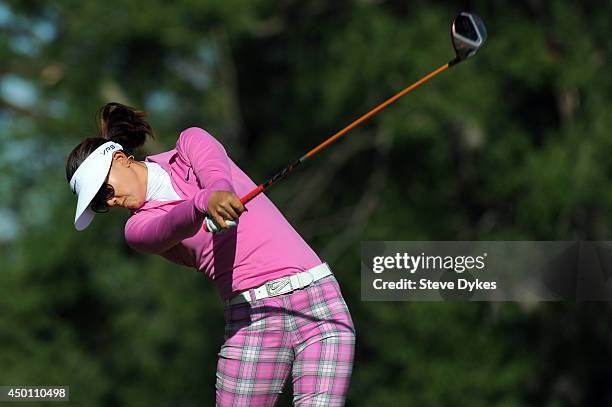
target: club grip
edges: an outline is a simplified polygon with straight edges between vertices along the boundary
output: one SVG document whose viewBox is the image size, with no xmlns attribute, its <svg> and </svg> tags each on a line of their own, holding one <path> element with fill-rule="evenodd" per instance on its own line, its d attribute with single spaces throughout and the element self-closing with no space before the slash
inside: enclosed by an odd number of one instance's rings
<svg viewBox="0 0 612 407">
<path fill-rule="evenodd" d="M 264 188 L 263 184 L 261 184 L 251 191 L 246 195 L 240 199 L 242 204 L 244 205 L 255 197 L 260 193 L 263 192 Z M 208 232 L 207 226 L 205 222 L 204 222 L 202 227 L 205 232 Z"/>
<path fill-rule="evenodd" d="M 263 192 L 264 188 L 263 184 L 261 184 L 251 191 L 246 195 L 240 199 L 242 204 L 244 205 L 258 195 L 259 193 Z"/>
</svg>

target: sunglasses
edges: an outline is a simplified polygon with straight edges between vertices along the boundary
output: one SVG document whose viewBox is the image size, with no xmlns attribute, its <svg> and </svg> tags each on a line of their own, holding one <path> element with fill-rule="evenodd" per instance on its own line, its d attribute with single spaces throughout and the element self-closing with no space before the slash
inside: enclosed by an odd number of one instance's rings
<svg viewBox="0 0 612 407">
<path fill-rule="evenodd" d="M 94 197 L 90 205 L 90 207 L 94 212 L 99 213 L 104 213 L 109 211 L 109 206 L 108 208 L 107 201 L 113 197 L 115 193 L 114 189 L 111 185 L 106 182 L 104 182 L 99 190 Z M 108 181 L 108 176 L 107 178 L 105 181 Z"/>
</svg>

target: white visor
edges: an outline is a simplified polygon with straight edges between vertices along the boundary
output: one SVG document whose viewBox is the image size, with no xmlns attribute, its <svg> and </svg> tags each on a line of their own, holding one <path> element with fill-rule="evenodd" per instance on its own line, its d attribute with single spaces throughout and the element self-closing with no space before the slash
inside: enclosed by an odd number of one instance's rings
<svg viewBox="0 0 612 407">
<path fill-rule="evenodd" d="M 97 148 L 82 162 L 73 175 L 70 181 L 70 186 L 73 192 L 77 194 L 78 198 L 75 219 L 75 227 L 79 232 L 89 226 L 95 215 L 95 212 L 91 210 L 90 205 L 93 199 L 106 179 L 112 163 L 112 158 L 115 151 L 123 150 L 123 147 L 117 143 L 110 141 L 103 144 Z"/>
</svg>

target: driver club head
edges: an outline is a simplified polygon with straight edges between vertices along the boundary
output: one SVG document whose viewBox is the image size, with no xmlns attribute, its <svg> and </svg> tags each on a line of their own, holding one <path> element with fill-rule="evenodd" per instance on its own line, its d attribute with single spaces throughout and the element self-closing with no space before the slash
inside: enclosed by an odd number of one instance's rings
<svg viewBox="0 0 612 407">
<path fill-rule="evenodd" d="M 452 61 L 452 64 L 458 63 L 474 55 L 483 45 L 487 38 L 486 28 L 482 20 L 476 14 L 464 12 L 461 12 L 453 21 L 451 28 L 451 36 L 456 55 L 456 58 Z"/>
</svg>

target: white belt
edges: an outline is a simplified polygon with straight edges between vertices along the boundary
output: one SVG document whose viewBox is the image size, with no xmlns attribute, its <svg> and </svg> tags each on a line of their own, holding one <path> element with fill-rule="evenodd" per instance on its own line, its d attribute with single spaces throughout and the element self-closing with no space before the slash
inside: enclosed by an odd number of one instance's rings
<svg viewBox="0 0 612 407">
<path fill-rule="evenodd" d="M 324 263 L 305 271 L 292 275 L 269 281 L 256 288 L 253 288 L 238 294 L 229 300 L 225 300 L 225 305 L 231 305 L 246 302 L 252 302 L 250 291 L 253 290 L 255 295 L 255 300 L 259 300 L 265 298 L 288 293 L 297 289 L 301 289 L 322 278 L 332 274 L 332 272 L 327 263 Z"/>
</svg>

